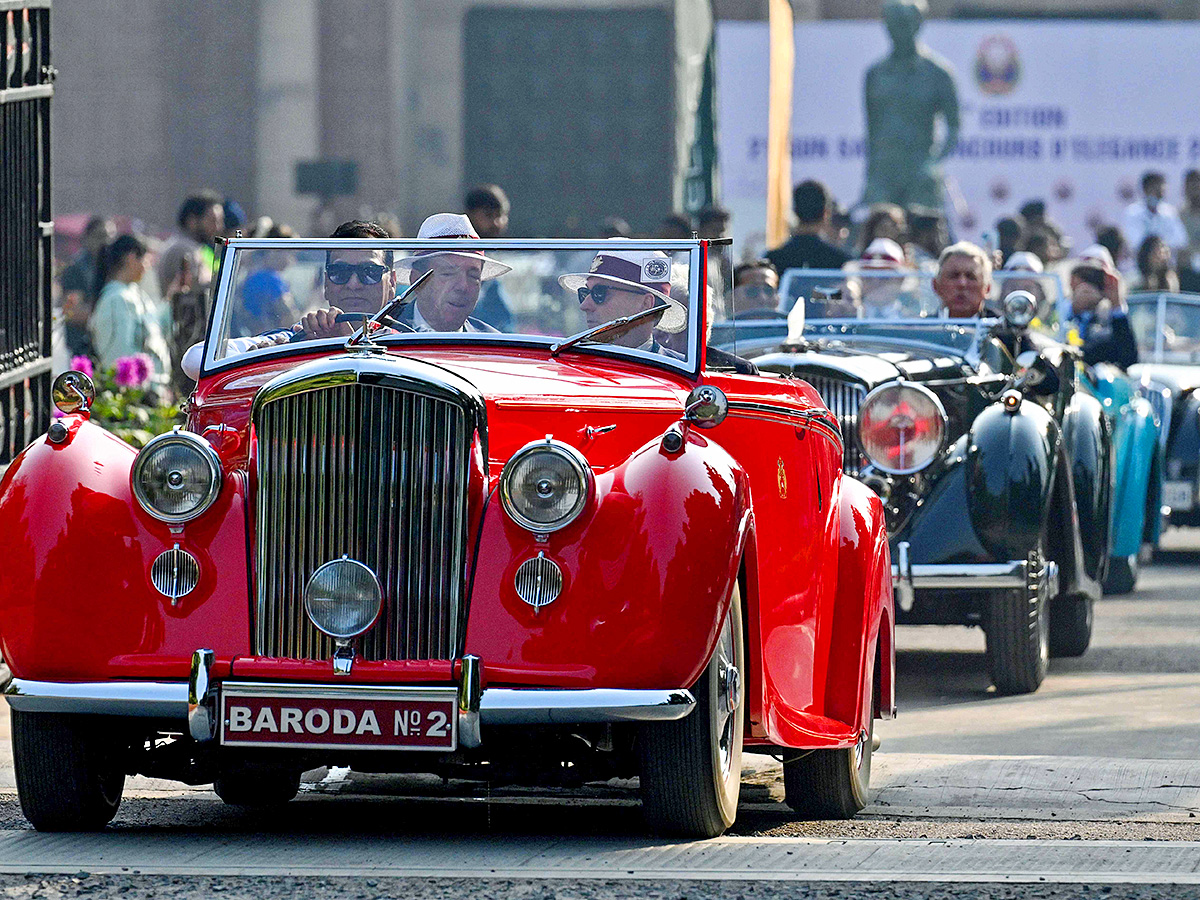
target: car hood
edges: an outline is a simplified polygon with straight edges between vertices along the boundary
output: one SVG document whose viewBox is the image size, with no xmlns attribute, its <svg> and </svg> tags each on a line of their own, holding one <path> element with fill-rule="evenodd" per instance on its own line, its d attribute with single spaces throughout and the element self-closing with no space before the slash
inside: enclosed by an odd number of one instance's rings
<svg viewBox="0 0 1200 900">
<path fill-rule="evenodd" d="M 849 377 L 870 388 L 882 383 L 899 379 L 917 382 L 962 376 L 968 367 L 962 358 L 947 351 L 907 346 L 901 349 L 885 341 L 866 340 L 849 343 L 839 342 L 800 352 L 778 352 L 756 357 L 754 362 L 766 371 L 787 372 L 802 377 L 807 373 Z"/>
</svg>

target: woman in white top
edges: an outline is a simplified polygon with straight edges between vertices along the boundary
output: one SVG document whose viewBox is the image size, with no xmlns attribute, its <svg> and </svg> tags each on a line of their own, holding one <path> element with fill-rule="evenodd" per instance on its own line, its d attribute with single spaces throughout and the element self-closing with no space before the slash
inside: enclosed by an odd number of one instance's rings
<svg viewBox="0 0 1200 900">
<path fill-rule="evenodd" d="M 98 282 L 103 285 L 90 322 L 93 343 L 101 370 L 114 368 L 118 358 L 139 353 L 147 353 L 153 361 L 152 383 L 160 388 L 166 385 L 170 366 L 169 353 L 160 325 L 157 307 L 139 284 L 145 272 L 146 245 L 134 235 L 121 235 L 101 255 Z"/>
</svg>

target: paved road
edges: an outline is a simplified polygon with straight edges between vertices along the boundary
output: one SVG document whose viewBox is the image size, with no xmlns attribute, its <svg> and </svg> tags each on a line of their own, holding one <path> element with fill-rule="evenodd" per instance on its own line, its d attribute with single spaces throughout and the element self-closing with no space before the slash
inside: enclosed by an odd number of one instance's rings
<svg viewBox="0 0 1200 900">
<path fill-rule="evenodd" d="M 1200 882 L 1200 597 L 1200 533 L 1171 533 L 1162 559 L 1144 571 L 1138 593 L 1099 605 L 1093 648 L 1081 659 L 1056 661 L 1042 690 L 1027 697 L 1001 698 L 988 688 L 980 633 L 964 629 L 904 628 L 899 635 L 900 717 L 878 727 L 883 743 L 875 758 L 873 803 L 852 823 L 795 822 L 782 804 L 781 771 L 770 758 L 749 758 L 738 824 L 729 838 L 697 846 L 648 841 L 642 833 L 632 783 L 611 783 L 576 792 L 504 790 L 421 777 L 369 776 L 324 769 L 308 774 L 303 795 L 280 813 L 248 813 L 225 807 L 210 791 L 133 778 L 114 827 L 102 836 L 44 836 L 28 831 L 15 800 L 4 708 L 0 721 L 0 872 L 114 873 L 100 877 L 0 878 L 0 892 L 13 896 L 149 891 L 164 878 L 199 872 L 233 875 L 218 885 L 235 895 L 271 896 L 282 882 L 243 877 L 257 873 L 306 875 L 292 886 L 302 895 L 324 882 L 331 896 L 366 884 L 316 878 L 313 873 L 369 872 L 378 888 L 364 895 L 462 894 L 463 883 L 397 879 L 443 872 L 495 879 L 494 890 L 541 897 L 540 878 L 569 879 L 581 897 L 625 896 L 614 884 L 631 875 L 647 879 L 638 894 L 701 897 L 716 890 L 677 879 L 899 879 L 903 881 L 1164 882 Z M 844 885 L 821 896 L 861 896 L 866 888 Z M 1122 886 L 1110 896 L 1153 896 Z M 138 881 L 136 871 L 160 873 L 160 881 Z M 182 885 L 199 892 L 207 882 L 188 878 Z M 782 896 L 810 896 L 793 885 Z"/>
</svg>

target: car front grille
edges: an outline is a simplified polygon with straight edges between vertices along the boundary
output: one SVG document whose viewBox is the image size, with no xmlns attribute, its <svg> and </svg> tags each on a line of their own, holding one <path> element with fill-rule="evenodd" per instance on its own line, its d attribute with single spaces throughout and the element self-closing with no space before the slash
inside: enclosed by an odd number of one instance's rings
<svg viewBox="0 0 1200 900">
<path fill-rule="evenodd" d="M 378 576 L 383 592 L 383 609 L 378 623 L 357 641 L 359 650 L 369 660 L 450 659 L 457 655 L 464 625 L 467 492 L 472 432 L 466 410 L 452 402 L 418 392 L 373 384 L 349 383 L 290 393 L 265 403 L 256 411 L 257 471 L 255 654 L 270 657 L 328 660 L 335 649 L 332 639 L 315 629 L 304 611 L 305 585 L 320 564 L 346 556 L 369 566 Z"/>
<path fill-rule="evenodd" d="M 812 385 L 837 419 L 842 433 L 844 447 L 843 470 L 850 475 L 856 475 L 860 472 L 863 462 L 857 439 L 858 412 L 862 401 L 866 394 L 866 388 L 856 383 L 828 376 L 801 372 L 799 376 Z"/>
</svg>

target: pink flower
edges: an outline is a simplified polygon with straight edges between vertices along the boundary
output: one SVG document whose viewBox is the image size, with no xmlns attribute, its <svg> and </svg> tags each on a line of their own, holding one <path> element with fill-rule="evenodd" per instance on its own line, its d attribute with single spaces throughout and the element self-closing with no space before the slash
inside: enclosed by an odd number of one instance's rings
<svg viewBox="0 0 1200 900">
<path fill-rule="evenodd" d="M 139 353 L 134 355 L 135 367 L 135 371 L 137 378 L 137 382 L 136 387 L 145 387 L 150 381 L 153 370 L 152 358 L 147 353 Z"/>
<path fill-rule="evenodd" d="M 137 374 L 135 361 L 133 356 L 127 356 L 118 358 L 115 365 L 114 380 L 119 387 L 126 388 L 136 387 Z"/>
<path fill-rule="evenodd" d="M 90 378 L 94 376 L 94 370 L 92 362 L 90 358 L 84 355 L 79 355 L 73 357 L 70 361 L 70 369 L 81 372 Z"/>
<path fill-rule="evenodd" d="M 152 370 L 150 357 L 146 354 L 140 353 L 123 357 L 119 357 L 116 361 L 114 379 L 119 387 L 136 389 L 145 387 L 149 381 Z"/>
</svg>

